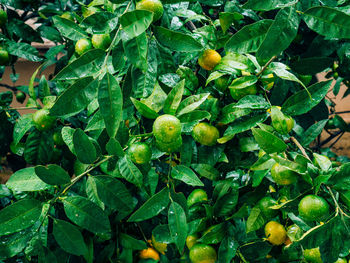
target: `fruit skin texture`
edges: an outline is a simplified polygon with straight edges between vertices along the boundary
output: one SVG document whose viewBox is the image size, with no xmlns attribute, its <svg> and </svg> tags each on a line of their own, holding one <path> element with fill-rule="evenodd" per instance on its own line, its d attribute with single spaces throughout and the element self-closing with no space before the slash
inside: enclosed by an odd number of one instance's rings
<svg viewBox="0 0 350 263">
<path fill-rule="evenodd" d="M 320 252 L 319 248 L 314 248 L 310 249 L 305 249 L 303 253 L 305 261 L 311 263 L 323 263 Z"/>
<path fill-rule="evenodd" d="M 196 189 L 191 192 L 192 193 L 188 196 L 187 200 L 187 204 L 189 208 L 190 207 L 195 204 L 198 203 L 204 202 L 208 200 L 208 197 L 206 192 L 202 189 Z"/>
<path fill-rule="evenodd" d="M 92 49 L 92 44 L 90 40 L 85 38 L 83 39 L 78 40 L 75 46 L 75 52 L 80 56 L 84 53 Z"/>
<path fill-rule="evenodd" d="M 156 147 L 160 150 L 164 152 L 171 153 L 177 151 L 182 145 L 182 138 L 183 137 L 179 136 L 175 139 L 175 141 L 168 143 L 166 143 L 156 140 Z"/>
<path fill-rule="evenodd" d="M 297 181 L 298 175 L 297 173 L 277 163 L 275 164 L 274 164 L 271 170 L 271 173 L 272 177 L 276 184 L 281 185 L 289 185 L 294 183 Z"/>
<path fill-rule="evenodd" d="M 255 84 L 250 86 L 242 88 L 230 88 L 230 93 L 233 99 L 238 100 L 239 100 L 247 95 L 256 95 L 257 93 L 257 89 Z"/>
<path fill-rule="evenodd" d="M 274 245 L 279 245 L 283 244 L 286 240 L 287 238 L 287 234 L 285 229 L 284 226 L 279 223 L 275 221 L 269 221 L 265 226 L 265 234 L 269 242 Z"/>
<path fill-rule="evenodd" d="M 199 123 L 193 128 L 192 135 L 193 139 L 203 145 L 210 146 L 212 146 L 216 144 L 219 137 L 219 130 L 215 127 L 207 123 Z"/>
<path fill-rule="evenodd" d="M 4 48 L 0 48 L 0 65 L 3 66 L 8 64 L 10 60 L 10 56 L 8 52 Z"/>
<path fill-rule="evenodd" d="M 271 197 L 263 197 L 259 202 L 258 204 L 260 209 L 265 216 L 269 218 L 275 217 L 278 213 L 278 210 L 270 208 L 269 207 L 277 204 L 277 201 Z"/>
<path fill-rule="evenodd" d="M 334 263 L 347 263 L 347 260 L 344 258 L 338 258 L 336 262 Z"/>
<path fill-rule="evenodd" d="M 131 145 L 128 151 L 129 154 L 132 161 L 137 164 L 143 164 L 148 163 L 151 159 L 152 154 L 151 149 L 148 144 L 139 142 Z"/>
<path fill-rule="evenodd" d="M 8 17 L 7 13 L 5 12 L 7 11 L 1 10 L 0 11 L 0 26 L 4 26 L 6 24 Z"/>
<path fill-rule="evenodd" d="M 329 206 L 325 199 L 321 197 L 314 195 L 306 195 L 300 202 L 298 206 L 299 215 L 304 219 L 310 221 L 318 221 L 323 219 L 328 215 L 329 211 Z"/>
<path fill-rule="evenodd" d="M 92 37 L 92 44 L 94 48 L 97 48 L 105 50 L 109 47 L 112 41 L 110 36 L 107 32 L 107 34 L 94 34 Z"/>
<path fill-rule="evenodd" d="M 164 10 L 162 3 L 158 0 L 142 0 L 136 3 L 136 9 L 141 10 L 147 10 L 154 13 L 153 18 L 153 22 L 154 22 L 158 20 L 162 17 Z"/>
<path fill-rule="evenodd" d="M 154 248 L 146 248 L 148 249 L 141 250 L 139 256 L 140 259 L 153 259 L 157 261 L 161 260 L 160 259 L 159 254 Z"/>
<path fill-rule="evenodd" d="M 193 234 L 188 236 L 187 235 L 186 241 L 186 245 L 189 250 L 196 244 L 199 237 L 198 238 L 198 234 Z"/>
<path fill-rule="evenodd" d="M 200 57 L 199 56 L 198 62 L 201 67 L 206 70 L 210 70 L 214 69 L 217 64 L 221 61 L 221 56 L 217 51 L 210 49 L 206 49 Z"/>
<path fill-rule="evenodd" d="M 16 93 L 16 99 L 19 103 L 23 103 L 26 97 L 25 93 L 24 93 L 20 91 Z"/>
<path fill-rule="evenodd" d="M 293 118 L 282 113 L 279 107 L 273 106 L 271 109 L 271 115 L 272 125 L 276 131 L 280 133 L 281 134 L 287 134 L 293 129 L 294 125 L 294 120 Z"/>
<path fill-rule="evenodd" d="M 214 248 L 208 245 L 204 244 L 196 244 L 190 249 L 189 256 L 192 263 L 215 263 L 217 259 L 217 254 Z"/>
<path fill-rule="evenodd" d="M 156 241 L 155 237 L 152 235 L 151 241 L 154 248 L 159 252 L 164 255 L 166 250 L 167 250 L 167 244 L 165 243 L 163 243 Z"/>
<path fill-rule="evenodd" d="M 40 131 L 45 131 L 51 129 L 55 123 L 55 118 L 51 116 L 49 116 L 49 111 L 45 109 L 40 109 L 34 113 L 32 117 L 35 127 Z"/>
<path fill-rule="evenodd" d="M 165 114 L 160 116 L 154 121 L 153 126 L 153 134 L 158 142 L 165 143 L 170 143 L 174 142 L 178 139 L 181 134 L 181 124 L 179 119 L 172 115 Z"/>
<path fill-rule="evenodd" d="M 64 145 L 66 143 L 63 140 L 61 133 L 62 132 L 58 132 L 58 131 L 54 133 L 53 136 L 53 140 L 55 144 L 55 145 L 60 146 Z"/>
</svg>

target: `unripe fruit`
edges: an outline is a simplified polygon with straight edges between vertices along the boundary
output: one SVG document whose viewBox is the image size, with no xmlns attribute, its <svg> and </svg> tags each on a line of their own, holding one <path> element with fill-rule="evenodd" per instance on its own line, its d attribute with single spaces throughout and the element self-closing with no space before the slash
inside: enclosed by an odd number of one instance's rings
<svg viewBox="0 0 350 263">
<path fill-rule="evenodd" d="M 85 38 L 83 39 L 78 40 L 75 46 L 75 52 L 80 56 L 86 52 L 92 49 L 92 45 L 90 40 Z"/>
<path fill-rule="evenodd" d="M 206 192 L 202 189 L 196 189 L 191 192 L 192 193 L 188 196 L 187 201 L 187 206 L 190 207 L 194 205 L 195 204 L 204 202 L 208 200 L 208 197 Z"/>
<path fill-rule="evenodd" d="M 95 48 L 106 50 L 110 45 L 112 41 L 110 35 L 108 34 L 94 34 L 92 37 L 92 44 L 94 47 Z"/>
<path fill-rule="evenodd" d="M 199 142 L 200 144 L 208 146 L 212 146 L 216 144 L 219 137 L 219 131 L 216 127 L 211 125 L 207 123 L 198 123 L 193 129 L 192 133 L 192 137 L 193 137 L 195 141 Z"/>
<path fill-rule="evenodd" d="M 56 120 L 55 117 L 49 116 L 49 111 L 45 109 L 40 109 L 34 113 L 32 117 L 35 127 L 40 131 L 45 131 L 51 129 L 54 125 Z"/>
<path fill-rule="evenodd" d="M 298 175 L 297 173 L 293 171 L 288 169 L 288 168 L 277 163 L 273 165 L 273 166 L 271 169 L 271 175 L 276 184 L 281 185 L 289 185 L 294 183 L 297 181 Z"/>
<path fill-rule="evenodd" d="M 329 213 L 329 206 L 325 199 L 321 197 L 314 195 L 306 195 L 300 202 L 298 206 L 299 215 L 304 219 L 310 221 L 319 221 L 325 219 L 325 218 Z"/>
<path fill-rule="evenodd" d="M 139 142 L 131 145 L 128 151 L 129 154 L 132 161 L 137 164 L 143 164 L 148 163 L 151 159 L 152 154 L 151 149 L 148 144 Z"/>
</svg>

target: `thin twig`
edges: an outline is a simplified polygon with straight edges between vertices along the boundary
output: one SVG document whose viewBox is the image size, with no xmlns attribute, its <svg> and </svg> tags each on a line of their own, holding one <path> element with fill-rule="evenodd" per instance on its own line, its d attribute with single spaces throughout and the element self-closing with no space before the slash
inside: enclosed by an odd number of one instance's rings
<svg viewBox="0 0 350 263">
<path fill-rule="evenodd" d="M 312 162 L 310 158 L 307 154 L 305 150 L 302 146 L 297 140 L 295 137 L 291 136 L 291 139 L 296 146 L 297 146 L 304 156 L 305 157 L 310 161 Z"/>
<path fill-rule="evenodd" d="M 267 68 L 277 57 L 278 56 L 273 56 L 263 67 L 257 74 L 257 76 L 260 76 Z"/>
<path fill-rule="evenodd" d="M 341 139 L 341 138 L 345 133 L 346 132 L 344 132 L 339 135 L 341 136 L 337 136 L 339 137 L 328 147 L 331 148 Z"/>
<path fill-rule="evenodd" d="M 330 113 L 333 115 L 338 114 L 345 114 L 350 113 L 350 111 L 341 111 L 339 112 Z"/>
</svg>

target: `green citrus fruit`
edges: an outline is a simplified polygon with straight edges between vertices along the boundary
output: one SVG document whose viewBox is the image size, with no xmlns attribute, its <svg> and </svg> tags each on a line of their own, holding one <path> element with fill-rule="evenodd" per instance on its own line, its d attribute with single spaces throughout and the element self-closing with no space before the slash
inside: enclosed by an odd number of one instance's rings
<svg viewBox="0 0 350 263">
<path fill-rule="evenodd" d="M 62 137 L 62 136 L 61 132 L 57 131 L 53 134 L 53 140 L 55 145 L 60 146 L 64 145 L 65 143 Z"/>
<path fill-rule="evenodd" d="M 92 44 L 90 40 L 85 38 L 83 39 L 78 40 L 75 46 L 75 51 L 79 56 L 92 49 Z"/>
<path fill-rule="evenodd" d="M 263 86 L 266 90 L 271 90 L 273 86 L 275 81 L 275 77 L 273 73 L 265 73 L 265 74 L 261 76 L 260 81 Z"/>
<path fill-rule="evenodd" d="M 320 252 L 319 248 L 314 248 L 310 249 L 305 249 L 303 253 L 305 261 L 309 263 L 323 263 Z"/>
<path fill-rule="evenodd" d="M 212 146 L 216 144 L 219 137 L 219 132 L 217 128 L 207 123 L 199 123 L 193 128 L 192 135 L 193 139 L 203 145 L 210 146 Z"/>
<path fill-rule="evenodd" d="M 273 166 L 271 169 L 271 175 L 276 184 L 281 185 L 289 185 L 294 183 L 297 181 L 298 175 L 297 173 L 293 171 L 288 169 L 288 168 L 277 163 L 273 165 Z"/>
<path fill-rule="evenodd" d="M 6 24 L 8 17 L 7 12 L 3 10 L 0 10 L 0 27 L 4 26 Z"/>
<path fill-rule="evenodd" d="M 10 60 L 10 56 L 8 52 L 3 48 L 1 46 L 0 51 L 0 65 L 3 66 L 8 64 Z"/>
<path fill-rule="evenodd" d="M 198 60 L 198 64 L 204 69 L 206 70 L 210 70 L 214 69 L 216 65 L 220 63 L 221 59 L 221 55 L 216 51 L 211 49 L 207 49 L 201 54 Z"/>
<path fill-rule="evenodd" d="M 220 77 L 216 79 L 215 80 L 215 87 L 219 90 L 223 92 L 228 88 L 229 84 L 229 76 L 225 75 Z"/>
<path fill-rule="evenodd" d="M 208 197 L 206 192 L 202 189 L 196 189 L 191 192 L 192 193 L 188 196 L 187 200 L 187 204 L 189 208 L 190 207 L 195 204 L 204 202 L 208 200 Z"/>
<path fill-rule="evenodd" d="M 234 87 L 230 87 L 230 93 L 233 99 L 238 100 L 239 100 L 247 95 L 256 95 L 257 93 L 257 89 L 255 84 L 253 85 L 241 88 Z"/>
<path fill-rule="evenodd" d="M 274 217 L 278 214 L 278 210 L 270 208 L 272 206 L 277 205 L 277 201 L 274 198 L 270 197 L 265 197 L 261 199 L 258 204 L 260 209 L 264 215 L 268 218 L 270 218 Z"/>
<path fill-rule="evenodd" d="M 287 134 L 293 129 L 294 125 L 294 120 L 292 117 L 284 115 L 284 117 L 282 118 L 273 118 L 272 121 L 272 125 L 277 132 L 281 134 Z"/>
<path fill-rule="evenodd" d="M 61 16 L 61 18 L 63 18 L 71 21 L 74 22 L 74 16 L 69 12 L 64 12 Z"/>
<path fill-rule="evenodd" d="M 40 131 L 45 131 L 51 129 L 54 125 L 56 120 L 55 117 L 49 116 L 49 111 L 45 109 L 40 109 L 34 113 L 32 117 L 35 127 Z"/>
<path fill-rule="evenodd" d="M 334 263 L 347 263 L 347 260 L 344 258 L 338 258 L 336 262 Z"/>
<path fill-rule="evenodd" d="M 198 243 L 194 245 L 190 250 L 189 256 L 192 263 L 215 263 L 217 259 L 217 254 L 214 248 L 208 245 L 204 244 L 198 244 Z"/>
<path fill-rule="evenodd" d="M 156 140 L 156 147 L 161 151 L 169 153 L 176 152 L 182 145 L 182 138 L 183 137 L 179 136 L 174 140 L 176 141 L 170 142 L 168 143 Z"/>
<path fill-rule="evenodd" d="M 23 103 L 24 102 L 26 97 L 25 93 L 24 93 L 20 91 L 19 90 L 16 94 L 16 99 L 19 103 Z"/>
<path fill-rule="evenodd" d="M 151 149 L 148 144 L 139 142 L 133 144 L 129 147 L 128 152 L 132 161 L 137 164 L 143 164 L 148 163 L 151 159 L 152 154 Z"/>
<path fill-rule="evenodd" d="M 196 244 L 199 237 L 198 234 L 191 234 L 193 235 L 188 235 L 186 239 L 186 245 L 189 250 Z"/>
<path fill-rule="evenodd" d="M 300 202 L 298 206 L 299 215 L 304 219 L 310 221 L 319 221 L 325 219 L 329 212 L 329 206 L 325 199 L 321 197 L 314 195 L 306 195 Z"/>
<path fill-rule="evenodd" d="M 110 45 L 112 41 L 110 36 L 107 32 L 107 34 L 94 34 L 92 37 L 92 44 L 94 47 L 95 48 L 106 50 Z"/>
<path fill-rule="evenodd" d="M 181 124 L 179 119 L 172 115 L 165 114 L 160 116 L 154 121 L 153 126 L 153 134 L 158 142 L 163 143 L 171 143 L 177 141 L 181 134 Z"/>
<path fill-rule="evenodd" d="M 335 129 L 336 128 L 334 119 L 332 118 L 328 120 L 325 127 L 327 129 Z"/>
<path fill-rule="evenodd" d="M 297 225 L 295 224 L 292 225 L 287 228 L 287 235 L 289 239 L 293 242 L 298 240 L 302 237 L 303 233 L 302 229 Z"/>
<path fill-rule="evenodd" d="M 285 229 L 284 226 L 279 223 L 275 221 L 269 221 L 265 226 L 265 234 L 269 242 L 274 245 L 279 245 L 283 244 L 286 240 L 287 238 L 287 234 Z"/>
<path fill-rule="evenodd" d="M 147 10 L 151 12 L 153 12 L 153 21 L 155 21 L 159 20 L 162 16 L 164 11 L 163 6 L 161 1 L 157 0 L 142 0 L 136 3 L 136 9 L 141 10 Z"/>
</svg>

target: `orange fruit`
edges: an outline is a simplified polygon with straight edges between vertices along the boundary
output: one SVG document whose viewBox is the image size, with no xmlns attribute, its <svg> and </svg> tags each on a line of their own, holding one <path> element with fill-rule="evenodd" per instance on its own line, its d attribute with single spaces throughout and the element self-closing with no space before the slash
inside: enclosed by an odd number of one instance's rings
<svg viewBox="0 0 350 263">
<path fill-rule="evenodd" d="M 51 129 L 54 125 L 56 120 L 55 117 L 49 116 L 49 111 L 45 109 L 40 109 L 34 113 L 32 117 L 35 127 L 40 131 L 45 131 Z"/>
<path fill-rule="evenodd" d="M 146 249 L 140 251 L 139 256 L 140 259 L 152 259 L 158 261 L 160 260 L 160 257 L 158 252 L 153 248 L 150 247 Z"/>
<path fill-rule="evenodd" d="M 75 46 L 75 52 L 80 56 L 86 52 L 92 49 L 92 44 L 90 40 L 85 38 L 78 40 Z"/>
<path fill-rule="evenodd" d="M 269 242 L 274 245 L 279 245 L 283 244 L 286 240 L 287 238 L 287 234 L 285 229 L 284 226 L 279 223 L 275 221 L 269 221 L 265 226 L 265 234 Z"/>
<path fill-rule="evenodd" d="M 214 69 L 216 65 L 220 63 L 221 59 L 221 55 L 216 51 L 211 49 L 206 49 L 201 55 L 198 60 L 199 65 L 204 69 L 206 70 L 210 70 Z"/>
<path fill-rule="evenodd" d="M 178 139 L 181 134 L 181 124 L 179 119 L 172 115 L 165 114 L 160 116 L 154 121 L 153 126 L 153 134 L 157 141 L 157 142 L 166 143 L 170 143 L 174 142 Z"/>
<path fill-rule="evenodd" d="M 129 147 L 128 152 L 131 159 L 134 163 L 139 164 L 143 164 L 148 163 L 151 159 L 152 154 L 151 149 L 148 144 L 139 142 L 135 143 L 134 143 Z"/>
</svg>

